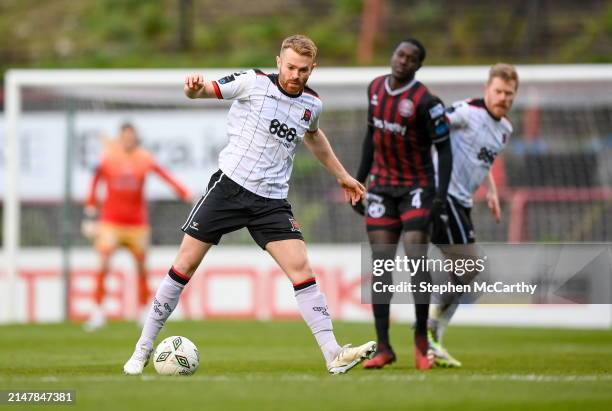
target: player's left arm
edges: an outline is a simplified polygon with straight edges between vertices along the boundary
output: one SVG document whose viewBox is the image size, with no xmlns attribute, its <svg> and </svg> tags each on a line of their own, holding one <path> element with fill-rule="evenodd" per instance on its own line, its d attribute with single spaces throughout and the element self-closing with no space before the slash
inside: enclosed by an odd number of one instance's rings
<svg viewBox="0 0 612 411">
<path fill-rule="evenodd" d="M 498 224 L 501 220 L 501 209 L 495 181 L 492 172 L 489 172 L 486 180 L 487 184 L 487 195 L 486 193 L 487 204 L 493 215 Z"/>
<path fill-rule="evenodd" d="M 155 162 L 153 162 L 151 170 L 161 178 L 169 185 L 170 185 L 175 192 L 179 198 L 186 202 L 190 202 L 191 196 L 190 192 L 188 188 L 182 184 L 165 169 Z"/>
<path fill-rule="evenodd" d="M 336 179 L 338 183 L 344 190 L 346 200 L 351 202 L 353 205 L 360 201 L 365 192 L 364 186 L 349 174 L 340 162 L 334 152 L 326 136 L 319 127 L 316 131 L 309 131 L 305 133 L 304 141 L 306 146 L 321 163 Z"/>
</svg>

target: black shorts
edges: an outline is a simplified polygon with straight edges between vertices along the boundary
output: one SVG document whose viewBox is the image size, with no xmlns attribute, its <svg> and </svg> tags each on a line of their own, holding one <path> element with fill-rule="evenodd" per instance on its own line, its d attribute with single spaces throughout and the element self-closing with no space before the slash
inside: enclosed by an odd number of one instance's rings
<svg viewBox="0 0 612 411">
<path fill-rule="evenodd" d="M 267 243 L 278 240 L 295 239 L 304 240 L 299 226 L 292 213 L 291 206 L 286 199 L 271 199 L 254 194 L 230 179 L 220 169 L 211 178 L 206 192 L 191 211 L 187 220 L 182 227 L 182 231 L 194 238 L 207 243 L 218 244 L 224 234 L 246 227 L 257 244 L 264 250 Z"/>
<path fill-rule="evenodd" d="M 435 218 L 432 229 L 431 242 L 435 244 L 445 245 L 450 244 L 470 244 L 475 242 L 474 229 L 471 217 L 471 208 L 465 207 L 458 202 L 455 198 L 447 195 L 446 207 L 448 216 L 448 222 L 446 226 Z"/>
<path fill-rule="evenodd" d="M 416 231 L 429 232 L 430 212 L 436 192 L 434 187 L 371 187 L 367 193 L 366 224 L 368 231 L 380 230 L 399 231 Z"/>
</svg>

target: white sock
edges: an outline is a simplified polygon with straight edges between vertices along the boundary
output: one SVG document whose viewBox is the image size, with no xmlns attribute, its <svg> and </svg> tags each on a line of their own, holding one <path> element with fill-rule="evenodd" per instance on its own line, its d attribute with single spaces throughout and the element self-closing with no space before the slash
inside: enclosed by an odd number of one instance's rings
<svg viewBox="0 0 612 411">
<path fill-rule="evenodd" d="M 171 269 L 161 282 L 156 292 L 152 305 L 144 322 L 141 336 L 136 345 L 137 348 L 141 348 L 152 349 L 156 338 L 164 324 L 176 307 L 178 303 L 180 295 L 189 279 L 179 274 Z"/>
<path fill-rule="evenodd" d="M 341 348 L 338 344 L 334 335 L 332 321 L 329 313 L 325 296 L 320 291 L 319 287 L 314 279 L 295 285 L 294 284 L 295 295 L 300 312 L 304 320 L 310 328 L 318 344 L 327 363 L 331 362 L 335 357 Z"/>
<path fill-rule="evenodd" d="M 458 307 L 459 307 L 459 303 L 453 303 L 445 307 L 445 308 L 441 314 L 439 321 L 439 326 L 437 332 L 437 337 L 438 341 L 442 344 L 443 333 L 450 322 Z"/>
<path fill-rule="evenodd" d="M 458 308 L 459 304 L 455 302 L 456 303 L 444 304 L 434 304 L 430 305 L 429 329 L 434 333 L 434 338 L 438 343 L 442 344 L 443 334 L 451 319 Z"/>
</svg>

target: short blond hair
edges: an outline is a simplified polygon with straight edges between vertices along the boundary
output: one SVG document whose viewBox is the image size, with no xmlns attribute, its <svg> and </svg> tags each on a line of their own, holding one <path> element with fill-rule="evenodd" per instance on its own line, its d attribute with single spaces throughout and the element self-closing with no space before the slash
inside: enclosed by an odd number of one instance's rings
<svg viewBox="0 0 612 411">
<path fill-rule="evenodd" d="M 494 78 L 499 78 L 505 81 L 514 81 L 516 85 L 515 89 L 518 89 L 519 83 L 518 73 L 513 65 L 505 63 L 497 63 L 490 68 L 489 72 L 489 76 L 487 84 L 491 83 Z"/>
<path fill-rule="evenodd" d="M 290 48 L 294 51 L 300 55 L 311 57 L 314 61 L 316 57 L 318 50 L 314 42 L 308 37 L 303 35 L 297 34 L 298 35 L 293 35 L 284 39 L 281 45 L 281 52 L 285 49 Z"/>
</svg>

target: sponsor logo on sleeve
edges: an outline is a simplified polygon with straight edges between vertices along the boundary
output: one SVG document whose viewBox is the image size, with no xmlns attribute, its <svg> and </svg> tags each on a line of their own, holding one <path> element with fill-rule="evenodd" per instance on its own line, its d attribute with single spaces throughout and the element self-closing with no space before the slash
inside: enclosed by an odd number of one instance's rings
<svg viewBox="0 0 612 411">
<path fill-rule="evenodd" d="M 440 103 L 437 104 L 431 108 L 429 110 L 430 117 L 433 119 L 442 116 L 444 113 L 444 106 Z"/>
<path fill-rule="evenodd" d="M 218 80 L 217 83 L 222 85 L 225 84 L 226 84 L 235 80 L 235 75 L 232 74 L 224 77 Z"/>
</svg>

